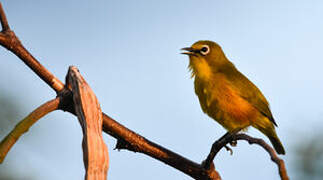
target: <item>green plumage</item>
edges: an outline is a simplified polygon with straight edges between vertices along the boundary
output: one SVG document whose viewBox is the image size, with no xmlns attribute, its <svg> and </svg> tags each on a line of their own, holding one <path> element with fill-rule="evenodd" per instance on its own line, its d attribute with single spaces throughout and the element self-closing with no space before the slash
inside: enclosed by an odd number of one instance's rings
<svg viewBox="0 0 323 180">
<path fill-rule="evenodd" d="M 270 110 L 269 104 L 268 102 L 262 93 L 251 81 L 235 68 L 235 67 L 231 62 L 228 66 L 222 67 L 225 69 L 220 69 L 220 73 L 221 72 L 225 75 L 232 86 L 239 94 L 242 97 L 251 104 L 257 109 L 272 122 L 276 127 L 277 125 Z"/>
</svg>

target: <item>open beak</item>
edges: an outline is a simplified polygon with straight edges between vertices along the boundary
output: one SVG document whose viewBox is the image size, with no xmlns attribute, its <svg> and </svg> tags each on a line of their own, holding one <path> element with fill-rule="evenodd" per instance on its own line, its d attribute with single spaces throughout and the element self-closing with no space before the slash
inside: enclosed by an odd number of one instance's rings
<svg viewBox="0 0 323 180">
<path fill-rule="evenodd" d="M 181 54 L 190 55 L 197 55 L 195 53 L 199 52 L 199 51 L 190 47 L 187 47 L 180 49 L 185 52 L 181 52 Z"/>
</svg>

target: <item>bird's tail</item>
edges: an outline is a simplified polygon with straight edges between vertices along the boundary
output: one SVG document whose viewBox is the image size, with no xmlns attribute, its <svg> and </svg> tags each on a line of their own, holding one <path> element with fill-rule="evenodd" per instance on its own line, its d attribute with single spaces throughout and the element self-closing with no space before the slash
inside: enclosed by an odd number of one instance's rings
<svg viewBox="0 0 323 180">
<path fill-rule="evenodd" d="M 285 154 L 285 152 L 284 148 L 277 135 L 276 134 L 275 132 L 274 135 L 267 135 L 270 141 L 274 147 L 274 148 L 278 154 Z"/>
<path fill-rule="evenodd" d="M 275 151 L 279 154 L 285 154 L 285 151 L 283 146 L 276 133 L 274 125 L 266 118 L 267 119 L 263 119 L 263 121 L 257 121 L 253 126 L 267 136 L 274 147 Z"/>
</svg>

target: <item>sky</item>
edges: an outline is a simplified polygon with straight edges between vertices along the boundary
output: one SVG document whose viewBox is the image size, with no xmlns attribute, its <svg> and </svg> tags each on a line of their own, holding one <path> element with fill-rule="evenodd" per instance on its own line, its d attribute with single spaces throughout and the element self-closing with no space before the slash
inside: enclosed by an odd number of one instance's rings
<svg viewBox="0 0 323 180">
<path fill-rule="evenodd" d="M 297 178 L 294 168 L 295 145 L 322 130 L 323 100 L 322 56 L 323 30 L 323 2 L 318 0 L 308 0 L 264 1 L 248 0 L 244 1 L 232 0 L 223 1 L 215 0 L 195 1 L 191 0 L 139 1 L 81 1 L 73 0 L 39 1 L 10 0 L 1 2 L 6 12 L 9 24 L 24 45 L 42 64 L 63 81 L 70 65 L 76 65 L 99 99 L 103 111 L 127 127 L 147 138 L 198 163 L 205 159 L 213 142 L 224 134 L 225 130 L 213 120 L 203 113 L 193 89 L 193 81 L 188 70 L 188 57 L 180 55 L 180 48 L 189 46 L 199 40 L 212 40 L 221 45 L 226 55 L 235 65 L 244 74 L 260 88 L 270 103 L 272 111 L 278 125 L 277 132 L 288 153 L 280 158 L 284 159 L 291 179 Z M 14 168 L 17 179 L 25 179 L 30 176 L 34 179 L 82 179 L 84 175 L 81 144 L 82 134 L 80 126 L 74 116 L 65 112 L 56 111 L 39 120 L 18 142 L 10 152 L 0 168 L 4 170 Z M 4 137 L 17 122 L 38 106 L 55 97 L 55 92 L 43 82 L 14 55 L 0 47 L 0 93 L 9 97 L 23 107 L 15 122 L 9 122 L 12 127 L 0 128 L 0 138 Z M 260 147 L 242 142 L 238 142 L 238 146 L 233 149 L 234 155 L 222 150 L 215 159 L 215 166 L 223 179 L 279 179 L 276 165 L 270 161 L 268 154 Z M 116 139 L 104 133 L 104 138 L 109 150 L 110 164 L 108 179 L 192 179 L 181 172 L 145 155 L 124 150 L 114 150 Z M 247 134 L 269 140 L 256 130 L 250 129 Z"/>
</svg>

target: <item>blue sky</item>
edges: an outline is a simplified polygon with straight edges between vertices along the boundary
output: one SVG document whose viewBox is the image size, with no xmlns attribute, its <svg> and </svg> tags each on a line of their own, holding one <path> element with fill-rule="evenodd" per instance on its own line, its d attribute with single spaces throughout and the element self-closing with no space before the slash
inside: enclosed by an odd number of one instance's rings
<svg viewBox="0 0 323 180">
<path fill-rule="evenodd" d="M 258 1 L 254 0 L 238 1 L 186 1 L 182 0 L 176 1 L 107 1 L 101 0 L 95 1 L 29 1 L 16 0 L 2 2 L 12 28 L 26 47 L 38 60 L 60 79 L 64 80 L 69 65 L 76 65 L 96 94 L 101 104 L 102 110 L 127 127 L 149 139 L 187 157 L 193 161 L 200 162 L 205 158 L 213 141 L 225 133 L 224 129 L 201 111 L 198 100 L 193 91 L 193 81 L 187 68 L 188 58 L 180 54 L 180 48 L 188 46 L 198 40 L 213 40 L 220 44 L 228 58 L 250 79 L 260 88 L 270 102 L 272 111 L 278 125 L 277 132 L 287 151 L 287 155 L 282 157 L 286 162 L 287 168 L 292 179 L 296 176 L 293 168 L 294 148 L 302 139 L 322 130 L 323 100 L 322 58 L 323 28 L 323 2 L 318 0 L 302 1 Z M 1 168 L 15 167 L 17 175 L 22 178 L 31 173 L 39 179 L 82 179 L 84 175 L 81 146 L 82 135 L 80 127 L 75 117 L 67 113 L 57 111 L 40 120 L 13 148 Z M 23 114 L 19 114 L 11 127 L 36 107 L 55 96 L 54 92 L 22 63 L 17 57 L 0 47 L 0 75 L 1 93 L 8 94 L 24 107 Z M 277 168 L 261 148 L 240 141 L 232 156 L 222 150 L 215 160 L 215 164 L 223 179 L 278 179 Z M 190 179 L 188 176 L 150 157 L 137 153 L 113 150 L 116 140 L 108 135 L 103 135 L 109 148 L 110 160 L 109 179 Z M 249 134 L 258 137 L 266 138 L 256 130 L 250 129 Z M 1 129 L 1 138 L 11 129 Z"/>
</svg>

